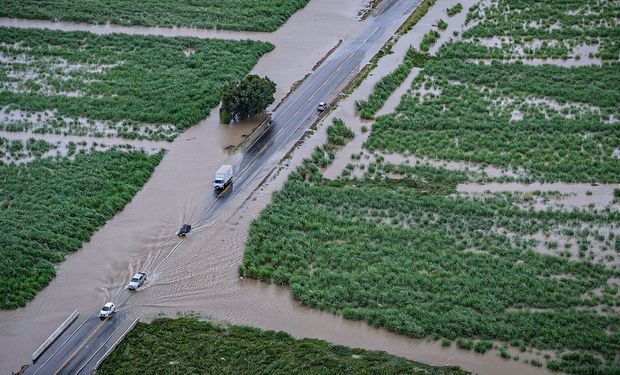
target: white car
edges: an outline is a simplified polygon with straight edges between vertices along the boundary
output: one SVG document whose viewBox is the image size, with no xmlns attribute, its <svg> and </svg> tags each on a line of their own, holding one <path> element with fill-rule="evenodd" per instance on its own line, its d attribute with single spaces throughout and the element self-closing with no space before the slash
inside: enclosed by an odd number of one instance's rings
<svg viewBox="0 0 620 375">
<path fill-rule="evenodd" d="M 116 308 L 114 303 L 110 302 L 109 302 L 104 305 L 100 311 L 99 316 L 99 317 L 103 319 L 108 318 L 114 314 Z"/>
<path fill-rule="evenodd" d="M 128 285 L 128 289 L 133 290 L 135 290 L 141 286 L 146 280 L 146 273 L 144 272 L 139 272 L 134 275 L 130 281 Z"/>
<path fill-rule="evenodd" d="M 319 112 L 323 112 L 326 109 L 327 105 L 325 102 L 320 102 L 317 108 L 317 109 Z"/>
</svg>

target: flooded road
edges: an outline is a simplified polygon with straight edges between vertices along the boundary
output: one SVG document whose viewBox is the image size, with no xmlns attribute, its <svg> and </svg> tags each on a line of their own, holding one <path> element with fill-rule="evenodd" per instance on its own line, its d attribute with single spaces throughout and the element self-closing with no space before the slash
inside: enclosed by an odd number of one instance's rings
<svg viewBox="0 0 620 375">
<path fill-rule="evenodd" d="M 298 337 L 314 337 L 345 345 L 378 350 L 437 365 L 450 363 L 478 373 L 495 374 L 500 367 L 505 374 L 538 374 L 548 372 L 519 362 L 504 361 L 492 354 L 481 356 L 451 348 L 442 348 L 440 344 L 410 339 L 327 313 L 305 308 L 292 299 L 289 289 L 251 280 L 240 280 L 237 269 L 241 262 L 250 223 L 269 202 L 272 192 L 280 188 L 292 168 L 311 152 L 313 146 L 322 139 L 320 134 L 304 143 L 278 175 L 272 177 L 246 200 L 247 194 L 241 194 L 233 199 L 206 224 L 197 226 L 187 238 L 180 240 L 174 234 L 182 223 L 199 221 L 212 194 L 211 174 L 221 163 L 237 161 L 239 156 L 226 152 L 226 146 L 238 144 L 257 125 L 251 121 L 232 125 L 220 125 L 216 108 L 208 118 L 185 132 L 169 145 L 167 154 L 146 185 L 123 210 L 98 231 L 84 247 L 58 266 L 57 277 L 24 308 L 0 312 L 0 368 L 5 373 L 29 362 L 31 352 L 76 308 L 82 313 L 79 320 L 84 321 L 108 300 L 124 300 L 130 296 L 124 285 L 135 271 L 149 271 L 148 283 L 130 299 L 128 308 L 146 321 L 161 314 L 196 313 L 210 319 L 286 331 Z M 262 58 L 252 73 L 268 76 L 278 84 L 277 99 L 284 97 L 293 83 L 311 71 L 314 64 L 342 39 L 354 34 L 362 26 L 355 19 L 361 1 L 313 0 L 301 11 L 294 15 L 284 27 L 272 35 L 276 49 Z"/>
</svg>

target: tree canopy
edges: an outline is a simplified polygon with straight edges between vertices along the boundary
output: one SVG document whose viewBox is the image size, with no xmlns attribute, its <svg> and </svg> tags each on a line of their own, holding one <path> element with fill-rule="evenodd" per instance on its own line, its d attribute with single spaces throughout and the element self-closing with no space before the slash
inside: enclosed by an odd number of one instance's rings
<svg viewBox="0 0 620 375">
<path fill-rule="evenodd" d="M 248 75 L 237 84 L 224 87 L 222 94 L 222 104 L 220 110 L 220 118 L 223 123 L 228 123 L 233 120 L 242 120 L 258 114 L 262 112 L 271 104 L 275 101 L 274 95 L 276 90 L 276 84 L 267 77 L 260 77 L 256 75 Z"/>
</svg>

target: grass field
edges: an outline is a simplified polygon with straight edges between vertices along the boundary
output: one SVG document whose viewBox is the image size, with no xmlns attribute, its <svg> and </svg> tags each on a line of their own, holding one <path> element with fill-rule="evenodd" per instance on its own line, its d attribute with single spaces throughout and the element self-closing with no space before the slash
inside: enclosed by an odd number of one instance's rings
<svg viewBox="0 0 620 375">
<path fill-rule="evenodd" d="M 394 114 L 380 118 L 375 124 L 366 145 L 371 150 L 412 154 L 416 156 L 479 163 L 517 172 L 524 171 L 525 180 L 579 182 L 619 182 L 620 160 L 614 153 L 620 146 L 620 122 L 608 121 L 619 116 L 618 105 L 620 98 L 617 88 L 620 84 L 620 64 L 610 64 L 599 67 L 584 67 L 568 69 L 552 66 L 537 67 L 520 64 L 506 64 L 478 65 L 451 59 L 430 60 L 413 84 L 414 94 L 403 99 Z"/>
<path fill-rule="evenodd" d="M 453 57 L 503 58 L 543 58 L 596 57 L 605 60 L 619 61 L 620 55 L 619 28 L 617 20 L 620 15 L 620 8 L 612 1 L 603 1 L 587 0 L 573 1 L 553 0 L 541 2 L 510 0 L 502 0 L 484 8 L 477 5 L 468 15 L 468 21 L 474 21 L 478 23 L 463 33 L 463 40 L 447 46 Z"/>
<path fill-rule="evenodd" d="M 409 336 L 423 337 L 435 334 L 452 340 L 461 337 L 491 339 L 538 349 L 595 351 L 611 362 L 620 348 L 614 338 L 620 333 L 620 321 L 616 312 L 620 301 L 617 279 L 620 273 L 586 262 L 573 262 L 560 257 L 541 255 L 530 250 L 532 246 L 526 235 L 543 227 L 543 231 L 564 228 L 571 222 L 592 223 L 595 228 L 604 223 L 618 222 L 618 213 L 597 216 L 587 213 L 534 212 L 520 209 L 509 200 L 479 200 L 421 193 L 414 189 L 358 184 L 342 187 L 319 183 L 311 184 L 292 180 L 252 225 L 241 274 L 291 286 L 294 297 L 307 305 L 356 319 Z M 598 288 L 605 291 L 601 296 L 591 295 Z"/>
<path fill-rule="evenodd" d="M 102 5 L 99 1 L 89 0 L 76 2 L 67 0 L 58 0 L 42 2 L 34 0 L 0 0 L 0 16 L 5 17 L 83 22 L 101 24 L 109 23 L 124 25 L 163 26 L 168 27 L 181 26 L 214 29 L 260 31 L 273 32 L 293 14 L 307 4 L 308 0 L 199 0 L 195 1 L 183 0 L 173 2 L 160 0 L 134 1 L 111 0 Z"/>
<path fill-rule="evenodd" d="M 101 36 L 89 33 L 0 28 L 2 64 L 0 68 L 0 106 L 15 108 L 27 113 L 38 114 L 39 118 L 24 125 L 20 128 L 36 128 L 40 132 L 53 132 L 55 128 L 65 126 L 70 134 L 80 134 L 80 128 L 89 127 L 105 133 L 100 127 L 111 127 L 115 134 L 130 138 L 171 139 L 175 134 L 170 127 L 178 132 L 202 120 L 220 100 L 220 91 L 225 84 L 238 81 L 248 73 L 262 55 L 272 50 L 274 45 L 262 42 L 242 41 L 205 40 L 194 38 L 174 38 L 143 36 L 130 36 L 117 34 Z M 42 122 L 40 112 L 55 110 L 55 116 Z M 96 121 L 107 121 L 112 123 L 97 125 Z M 86 118 L 90 122 L 80 123 L 79 118 Z"/>
<path fill-rule="evenodd" d="M 39 158 L 27 164 L 0 164 L 0 198 L 0 309 L 13 309 L 24 305 L 42 288 L 46 286 L 55 274 L 54 264 L 63 260 L 65 255 L 79 249 L 91 236 L 94 231 L 125 206 L 148 179 L 162 157 L 162 153 L 151 155 L 136 151 L 111 150 L 104 152 L 79 153 L 70 158 Z M 41 150 L 41 144 L 28 146 L 29 151 Z"/>
<path fill-rule="evenodd" d="M 377 118 L 362 152 L 355 153 L 337 181 L 324 179 L 321 171 L 335 159 L 333 146 L 320 147 L 291 174 L 287 183 L 252 225 L 240 274 L 291 287 L 293 296 L 303 304 L 409 336 L 441 339 L 442 345 L 489 354 L 574 374 L 610 374 L 619 372 L 620 332 L 620 244 L 618 194 L 595 198 L 615 199 L 601 208 L 583 202 L 576 206 L 548 203 L 552 201 L 566 202 L 579 191 L 519 191 L 524 185 L 512 184 L 514 191 L 458 193 L 457 184 L 495 181 L 554 182 L 570 190 L 569 182 L 593 188 L 602 183 L 620 183 L 620 95 L 620 63 L 608 61 L 603 64 L 569 68 L 553 65 L 533 65 L 503 61 L 472 62 L 469 58 L 528 58 L 533 54 L 477 55 L 473 51 L 488 50 L 484 38 L 515 37 L 514 46 L 531 42 L 535 37 L 547 38 L 549 46 L 566 49 L 565 57 L 571 57 L 577 45 L 600 32 L 601 59 L 618 27 L 610 24 L 607 2 L 536 2 L 501 0 L 485 10 L 475 5 L 468 14 L 468 20 L 478 23 L 441 49 L 436 57 L 427 57 L 422 69 L 394 113 Z M 564 11 L 579 13 L 568 22 L 560 16 L 560 28 L 551 21 Z M 576 24 L 588 28 L 584 40 L 569 30 Z M 498 178 L 480 174 L 487 166 L 503 173 Z M 535 21 L 542 25 L 536 31 L 523 26 Z M 528 352 L 530 359 L 519 358 L 521 352 Z M 390 160 L 408 160 L 404 165 Z"/>
<path fill-rule="evenodd" d="M 148 324 L 139 323 L 97 370 L 97 374 L 159 374 L 163 373 L 248 374 L 288 375 L 293 374 L 443 374 L 466 374 L 457 368 L 445 367 L 433 367 L 381 352 L 369 351 L 330 344 L 324 341 L 313 339 L 298 340 L 283 332 L 265 331 L 255 328 L 236 326 L 225 327 L 185 317 L 176 319 L 160 318 Z"/>
</svg>

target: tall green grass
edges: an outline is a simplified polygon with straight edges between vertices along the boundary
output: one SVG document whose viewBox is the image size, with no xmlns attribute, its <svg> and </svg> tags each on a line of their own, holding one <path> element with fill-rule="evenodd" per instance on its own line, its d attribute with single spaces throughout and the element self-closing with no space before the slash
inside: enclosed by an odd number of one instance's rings
<svg viewBox="0 0 620 375">
<path fill-rule="evenodd" d="M 437 335 L 453 340 L 460 337 L 503 341 L 512 345 L 554 350 L 594 351 L 605 357 L 609 365 L 620 348 L 615 339 L 620 329 L 618 315 L 598 312 L 595 306 L 600 305 L 610 308 L 620 302 L 620 295 L 611 290 L 603 296 L 582 297 L 619 276 L 619 272 L 586 262 L 576 262 L 530 251 L 532 244 L 509 236 L 502 231 L 525 234 L 549 227 L 558 228 L 575 220 L 583 220 L 592 224 L 618 221 L 617 214 L 596 216 L 588 213 L 535 212 L 521 209 L 509 201 L 457 198 L 436 193 L 422 194 L 415 189 L 389 187 L 357 181 L 355 186 L 336 186 L 316 180 L 311 184 L 293 178 L 252 224 L 241 271 L 244 275 L 291 286 L 294 297 L 306 305 L 339 314 L 349 319 L 364 320 L 375 327 L 383 327 L 403 335 L 418 337 Z"/>
<path fill-rule="evenodd" d="M 456 367 L 435 367 L 380 352 L 335 345 L 316 339 L 296 339 L 284 332 L 268 331 L 242 326 L 223 326 L 186 317 L 175 319 L 159 318 L 148 324 L 139 323 L 103 363 L 97 370 L 96 374 L 160 374 L 165 373 L 186 374 L 191 373 L 214 374 L 267 374 L 272 375 L 311 374 L 386 374 L 443 374 L 468 374 Z"/>
<path fill-rule="evenodd" d="M 50 20 L 55 21 L 73 21 L 100 24 L 108 23 L 131 26 L 135 25 L 148 26 L 164 26 L 169 27 L 180 26 L 213 29 L 260 31 L 272 32 L 280 27 L 293 14 L 307 4 L 308 0 L 179 0 L 175 1 L 155 0 L 127 0 L 108 0 L 104 7 L 98 0 L 85 0 L 81 1 L 59 0 L 43 2 L 34 0 L 3 0 L 0 9 L 0 16 L 7 17 Z"/>
<path fill-rule="evenodd" d="M 407 51 L 402 63 L 393 71 L 381 79 L 373 88 L 372 92 L 367 100 L 359 100 L 354 103 L 361 117 L 365 119 L 371 119 L 374 115 L 385 103 L 389 97 L 406 79 L 414 67 L 423 65 L 426 59 L 426 55 L 417 52 L 414 48 L 410 47 Z"/>
<path fill-rule="evenodd" d="M 27 64 L 3 64 L 0 68 L 0 76 L 4 77 L 7 84 L 24 84 L 24 77 L 36 73 L 36 78 L 26 80 L 31 83 L 27 92 L 12 92 L 5 88 L 0 91 L 0 105 L 12 104 L 24 111 L 43 111 L 56 108 L 61 115 L 101 120 L 122 121 L 126 120 L 159 124 L 172 124 L 181 130 L 193 125 L 205 117 L 220 100 L 221 89 L 228 83 L 237 82 L 249 72 L 263 54 L 272 50 L 273 44 L 249 41 L 233 41 L 122 35 L 97 35 L 89 33 L 7 28 L 0 28 L 0 37 L 7 46 L 2 48 L 2 53 L 10 58 L 27 60 Z M 82 96 L 68 97 L 64 92 L 80 92 Z M 48 87 L 51 92 L 44 91 L 41 87 Z M 65 66 L 73 68 L 66 71 Z"/>
<path fill-rule="evenodd" d="M 366 144 L 369 149 L 403 153 L 408 152 L 417 156 L 477 163 L 516 171 L 523 170 L 532 180 L 578 182 L 620 182 L 620 159 L 614 156 L 614 150 L 620 148 L 620 123 L 606 123 L 602 121 L 618 114 L 620 75 L 619 64 L 568 69 L 552 66 L 528 66 L 521 64 L 506 64 L 478 65 L 451 59 L 436 59 L 428 62 L 414 83 L 414 88 L 429 86 L 439 91 L 439 95 L 427 95 L 422 102 L 416 94 L 405 96 L 394 114 L 381 117 L 373 126 L 373 130 Z M 570 108 L 559 112 L 541 105 L 528 105 L 525 100 L 532 97 L 551 99 Z M 574 105 L 593 106 L 601 110 L 581 113 Z M 511 98 L 515 102 L 502 109 L 496 104 L 505 98 Z M 512 110 L 521 110 L 524 119 L 512 121 Z"/>
<path fill-rule="evenodd" d="M 0 309 L 13 309 L 23 306 L 55 276 L 55 264 L 62 261 L 67 254 L 77 250 L 90 238 L 94 231 L 125 206 L 148 179 L 162 157 L 162 153 L 150 156 L 141 152 L 111 151 L 80 154 L 75 155 L 75 160 L 63 159 L 39 159 L 25 165 L 0 165 L 0 246 Z"/>
<path fill-rule="evenodd" d="M 569 56 L 569 51 L 580 45 L 599 45 L 598 51 L 592 54 L 605 60 L 618 61 L 620 50 L 620 31 L 616 22 L 620 14 L 617 4 L 607 1 L 591 1 L 585 0 L 575 1 L 553 0 L 537 2 L 514 0 L 501 0 L 492 4 L 482 12 L 477 6 L 468 15 L 468 20 L 478 20 L 478 24 L 464 31 L 463 38 L 487 38 L 508 36 L 511 40 L 500 48 L 489 48 L 484 56 L 480 56 L 480 46 L 473 40 L 460 44 L 458 52 L 461 56 L 497 58 L 498 53 L 502 58 L 511 58 L 517 46 L 523 47 L 529 42 L 536 40 L 544 42 L 541 48 L 523 48 L 527 57 L 548 58 L 565 58 Z"/>
</svg>

